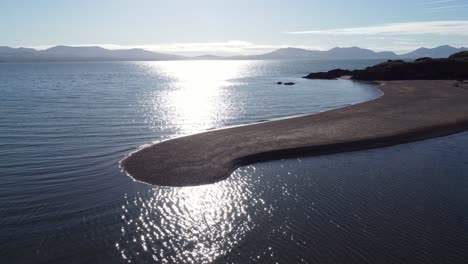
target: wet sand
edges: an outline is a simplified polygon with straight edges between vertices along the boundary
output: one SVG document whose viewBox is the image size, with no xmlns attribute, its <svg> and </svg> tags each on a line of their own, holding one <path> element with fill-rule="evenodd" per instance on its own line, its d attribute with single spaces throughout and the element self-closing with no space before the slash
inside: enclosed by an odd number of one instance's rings
<svg viewBox="0 0 468 264">
<path fill-rule="evenodd" d="M 121 165 L 134 179 L 152 184 L 167 186 L 188 186 L 212 183 L 226 178 L 238 167 L 261 161 L 336 153 L 382 147 L 457 133 L 468 130 L 468 83 L 459 83 L 455 86 L 456 81 L 390 81 L 382 82 L 379 88 L 383 91 L 384 95 L 374 100 L 326 112 L 304 116 L 205 132 L 169 140 L 156 144 L 133 153 L 122 161 Z"/>
</svg>

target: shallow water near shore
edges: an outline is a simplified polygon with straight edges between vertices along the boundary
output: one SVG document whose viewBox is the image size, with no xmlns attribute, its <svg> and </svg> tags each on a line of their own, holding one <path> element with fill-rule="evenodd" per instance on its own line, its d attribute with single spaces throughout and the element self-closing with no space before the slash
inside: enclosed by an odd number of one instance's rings
<svg viewBox="0 0 468 264">
<path fill-rule="evenodd" d="M 0 257 L 4 263 L 314 263 L 463 263 L 468 257 L 467 193 L 468 183 L 468 133 L 381 149 L 317 157 L 262 163 L 240 168 L 228 179 L 212 185 L 178 188 L 158 187 L 136 182 L 120 171 L 118 161 L 141 145 L 205 130 L 327 110 L 373 99 L 381 94 L 373 85 L 340 80 L 336 81 L 303 80 L 299 77 L 311 72 L 341 67 L 352 69 L 372 65 L 377 61 L 346 61 L 324 62 L 296 61 L 190 61 L 183 62 L 55 63 L 33 64 L 0 64 L 0 113 Z M 293 86 L 276 85 L 277 81 L 297 83 Z"/>
</svg>

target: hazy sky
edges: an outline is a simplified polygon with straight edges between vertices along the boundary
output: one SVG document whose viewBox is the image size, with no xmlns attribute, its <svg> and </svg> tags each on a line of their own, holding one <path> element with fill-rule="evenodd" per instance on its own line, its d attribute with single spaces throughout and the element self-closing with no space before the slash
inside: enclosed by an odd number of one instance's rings
<svg viewBox="0 0 468 264">
<path fill-rule="evenodd" d="M 326 49 L 337 46 L 356 46 L 378 50 L 408 51 L 421 46 L 433 47 L 439 45 L 468 46 L 468 0 L 393 0 L 389 1 L 367 0 L 340 1 L 336 0 L 317 1 L 311 0 L 185 0 L 69 0 L 0 0 L 0 45 L 43 48 L 55 45 L 98 45 L 110 48 L 140 47 L 156 51 L 179 54 L 248 54 L 265 52 L 276 48 L 289 46 L 316 49 Z"/>
</svg>

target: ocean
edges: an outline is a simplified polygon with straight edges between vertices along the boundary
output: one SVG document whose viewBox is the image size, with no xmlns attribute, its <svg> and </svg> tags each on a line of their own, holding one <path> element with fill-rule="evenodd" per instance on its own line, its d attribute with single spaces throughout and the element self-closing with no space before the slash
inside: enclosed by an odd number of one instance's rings
<svg viewBox="0 0 468 264">
<path fill-rule="evenodd" d="M 374 84 L 341 80 L 307 80 L 300 77 L 312 72 L 336 68 L 361 69 L 378 61 L 188 61 L 154 62 L 42 63 L 0 64 L 0 263 L 466 263 L 468 256 L 468 133 L 379 149 L 313 157 L 265 162 L 239 168 L 226 180 L 210 185 L 177 188 L 153 186 L 132 180 L 119 168 L 119 161 L 142 146 L 175 137 L 220 128 L 324 111 L 371 100 L 383 95 Z M 293 86 L 276 85 L 277 82 L 296 82 Z"/>
</svg>

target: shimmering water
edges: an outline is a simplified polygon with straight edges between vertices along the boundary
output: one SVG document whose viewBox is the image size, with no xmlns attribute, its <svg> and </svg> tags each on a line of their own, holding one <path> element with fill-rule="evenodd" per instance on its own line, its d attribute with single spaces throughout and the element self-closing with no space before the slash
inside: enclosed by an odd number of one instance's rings
<svg viewBox="0 0 468 264">
<path fill-rule="evenodd" d="M 156 187 L 133 181 L 119 170 L 118 161 L 139 146 L 172 137 L 210 129 L 326 110 L 372 99 L 381 94 L 372 85 L 345 81 L 312 81 L 298 78 L 308 72 L 339 67 L 362 68 L 376 61 L 309 62 L 305 61 L 191 61 L 184 62 L 60 63 L 34 64 L 0 64 L 0 263 L 335 263 L 464 263 L 468 258 L 468 142 L 468 133 L 376 150 L 256 164 L 240 168 L 227 180 L 211 185 L 183 188 Z M 277 86 L 276 81 L 294 81 L 296 86 Z"/>
</svg>

